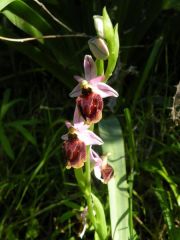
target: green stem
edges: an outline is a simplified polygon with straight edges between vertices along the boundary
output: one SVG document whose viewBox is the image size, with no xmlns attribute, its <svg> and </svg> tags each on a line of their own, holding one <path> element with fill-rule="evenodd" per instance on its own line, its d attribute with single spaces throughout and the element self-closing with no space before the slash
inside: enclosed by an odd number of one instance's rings
<svg viewBox="0 0 180 240">
<path fill-rule="evenodd" d="M 93 205 L 91 195 L 91 176 L 90 159 L 90 148 L 88 145 L 87 150 L 87 159 L 85 165 L 85 188 L 86 188 L 85 192 L 85 196 L 87 203 L 88 207 L 89 217 L 95 229 L 96 229 L 96 222 L 95 217 L 93 211 Z"/>
<path fill-rule="evenodd" d="M 75 176 L 79 186 L 82 192 L 84 193 L 85 187 L 85 181 L 84 174 L 82 168 L 77 168 L 79 169 L 74 169 Z"/>
<path fill-rule="evenodd" d="M 89 163 L 88 159 L 87 158 L 86 165 L 86 173 L 84 174 L 82 170 L 82 168 L 76 169 L 74 169 L 76 179 L 79 186 L 84 195 L 85 198 L 87 202 L 88 207 L 89 217 L 94 227 L 96 226 L 95 218 L 93 212 L 93 207 L 91 199 L 91 184 L 88 184 L 86 177 L 87 177 L 87 170 Z M 88 168 L 88 172 L 89 174 L 89 170 Z"/>
<path fill-rule="evenodd" d="M 85 164 L 85 170 L 84 174 L 82 168 L 78 169 L 74 169 L 76 179 L 80 188 L 83 193 L 86 200 L 87 201 L 88 211 L 89 218 L 94 227 L 96 232 L 99 237 L 99 240 L 104 240 L 103 235 L 101 232 L 101 230 L 97 225 L 96 219 L 93 211 L 94 209 L 94 202 L 92 198 L 91 185 L 91 174 L 90 155 L 90 147 L 88 146 L 86 150 L 87 152 L 87 158 Z M 93 131 L 94 125 L 91 125 L 90 130 Z"/>
<path fill-rule="evenodd" d="M 97 76 L 104 75 L 104 61 L 102 60 L 97 59 L 96 61 L 97 75 Z"/>
<path fill-rule="evenodd" d="M 87 202 L 88 208 L 89 217 L 96 231 L 96 221 L 93 211 L 93 204 L 91 196 L 91 174 L 90 157 L 90 146 L 88 146 L 87 149 L 87 158 L 85 164 L 85 190 L 86 188 L 85 193 L 85 197 Z M 92 131 L 93 131 L 94 127 L 94 125 L 92 124 L 89 129 Z"/>
</svg>

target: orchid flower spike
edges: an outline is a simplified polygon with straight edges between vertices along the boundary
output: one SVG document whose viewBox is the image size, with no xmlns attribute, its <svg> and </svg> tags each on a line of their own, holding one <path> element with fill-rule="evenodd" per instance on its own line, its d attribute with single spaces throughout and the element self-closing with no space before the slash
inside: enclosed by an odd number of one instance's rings
<svg viewBox="0 0 180 240">
<path fill-rule="evenodd" d="M 83 118 L 88 124 L 92 123 L 96 123 L 100 121 L 102 117 L 103 102 L 103 98 L 105 98 L 111 96 L 118 97 L 118 93 L 111 87 L 105 83 L 103 82 L 105 78 L 104 76 L 96 76 L 96 65 L 93 59 L 90 55 L 85 55 L 84 62 L 84 69 L 85 77 L 75 76 L 75 78 L 78 82 L 78 85 L 74 88 L 70 94 L 70 97 L 77 97 L 76 101 L 76 105 L 77 105 L 76 111 L 79 111 Z"/>
<path fill-rule="evenodd" d="M 97 179 L 98 179 L 105 184 L 107 184 L 113 176 L 114 175 L 114 171 L 112 167 L 107 163 L 107 159 L 109 154 L 107 154 L 101 157 L 92 149 L 92 146 L 90 149 L 90 158 L 94 165 L 94 173 Z"/>
<path fill-rule="evenodd" d="M 73 125 L 69 122 L 67 120 L 66 125 L 68 129 L 68 133 L 66 134 L 61 137 L 64 141 L 63 146 L 64 151 L 67 162 L 67 166 L 66 166 L 68 169 L 72 167 L 75 168 L 80 168 L 84 166 L 84 162 L 86 161 L 86 146 L 89 145 L 102 145 L 103 141 L 96 134 L 89 130 L 88 131 L 89 126 L 84 124 L 83 122 L 77 123 Z"/>
</svg>

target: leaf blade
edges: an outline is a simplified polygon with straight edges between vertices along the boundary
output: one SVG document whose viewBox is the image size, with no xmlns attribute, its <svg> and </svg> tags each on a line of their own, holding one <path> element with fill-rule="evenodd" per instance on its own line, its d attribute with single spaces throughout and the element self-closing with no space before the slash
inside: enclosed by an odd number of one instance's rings
<svg viewBox="0 0 180 240">
<path fill-rule="evenodd" d="M 14 157 L 14 153 L 11 146 L 9 141 L 5 133 L 4 129 L 2 125 L 2 123 L 0 123 L 0 140 L 2 147 L 5 152 L 10 158 L 10 159 L 14 160 L 15 156 Z"/>
<path fill-rule="evenodd" d="M 128 197 L 129 199 L 128 190 L 128 185 L 126 179 L 126 167 L 125 158 L 124 145 L 121 128 L 117 118 L 113 117 L 100 121 L 99 128 L 100 135 L 105 143 L 102 147 L 103 149 L 103 153 L 105 154 L 109 152 L 111 153 L 109 160 L 109 164 L 113 167 L 114 171 L 114 176 L 108 184 L 108 188 L 110 205 L 110 210 L 112 238 L 114 240 L 120 240 L 118 239 L 128 240 L 129 236 L 128 215 Z"/>
</svg>

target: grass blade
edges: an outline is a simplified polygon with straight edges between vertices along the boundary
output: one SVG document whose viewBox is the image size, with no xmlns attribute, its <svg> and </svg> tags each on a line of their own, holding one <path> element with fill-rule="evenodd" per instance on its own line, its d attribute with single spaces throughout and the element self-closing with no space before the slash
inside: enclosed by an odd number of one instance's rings
<svg viewBox="0 0 180 240">
<path fill-rule="evenodd" d="M 37 29 L 41 32 L 52 32 L 53 29 L 52 28 L 49 24 L 38 12 L 33 9 L 23 1 L 19 1 L 15 0 L 16 1 L 11 1 L 11 2 L 7 7 L 2 10 L 0 9 L 4 15 L 5 11 L 6 10 L 18 16 L 28 23 L 35 27 Z M 16 21 L 15 22 L 11 22 L 16 25 Z"/>
<path fill-rule="evenodd" d="M 2 125 L 2 123 L 0 123 L 0 142 L 2 147 L 8 156 L 12 159 L 14 159 L 14 153 L 11 146 L 9 141 L 4 131 L 4 129 Z"/>
<path fill-rule="evenodd" d="M 169 234 L 170 240 L 179 240 L 175 238 L 174 231 L 173 231 L 175 228 L 172 215 L 168 201 L 167 193 L 163 187 L 162 182 L 159 177 L 156 178 L 156 183 L 157 187 L 155 189 L 155 193 L 159 201 L 162 211 L 164 219 L 167 225 Z"/>
<path fill-rule="evenodd" d="M 25 21 L 21 18 L 15 14 L 9 11 L 10 10 L 5 10 L 3 13 L 10 21 L 20 29 L 30 35 L 34 37 L 41 37 L 43 36 L 41 32 L 32 25 Z M 41 42 L 42 44 L 44 41 L 43 39 L 39 39 L 37 40 Z"/>
<path fill-rule="evenodd" d="M 16 0 L 1 0 L 0 5 L 0 11 L 1 11 L 7 6 L 11 3 L 15 1 Z"/>
<path fill-rule="evenodd" d="M 0 111 L 0 119 L 2 120 L 10 108 L 12 107 L 17 103 L 23 100 L 19 99 L 16 99 L 14 100 L 10 101 L 12 102 L 2 104 Z"/>
<path fill-rule="evenodd" d="M 139 82 L 138 88 L 137 88 L 135 96 L 133 102 L 133 108 L 134 110 L 138 99 L 140 96 L 143 89 L 143 87 L 145 83 L 148 78 L 151 71 L 155 63 L 161 47 L 163 42 L 163 38 L 161 37 L 160 36 L 155 42 L 154 46 L 148 59 L 143 72 Z"/>
<path fill-rule="evenodd" d="M 133 218 L 133 193 L 134 177 L 134 173 L 135 175 L 134 169 L 137 168 L 137 160 L 136 147 L 134 135 L 131 114 L 128 108 L 127 107 L 124 111 L 124 113 L 126 121 L 126 129 L 128 133 L 128 140 L 127 138 L 128 149 L 127 153 L 129 160 L 130 169 L 130 173 L 128 178 L 129 184 L 129 222 L 130 238 L 133 239 L 134 239 L 134 235 Z"/>
</svg>

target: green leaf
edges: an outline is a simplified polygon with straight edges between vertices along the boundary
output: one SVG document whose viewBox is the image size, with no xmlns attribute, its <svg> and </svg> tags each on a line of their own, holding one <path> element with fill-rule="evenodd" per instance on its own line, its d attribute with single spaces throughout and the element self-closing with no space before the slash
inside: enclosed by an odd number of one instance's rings
<svg viewBox="0 0 180 240">
<path fill-rule="evenodd" d="M 79 205 L 76 203 L 72 201 L 68 200 L 63 204 L 66 206 L 70 208 L 75 209 L 80 211 L 81 205 Z"/>
<path fill-rule="evenodd" d="M 102 240 L 107 238 L 107 227 L 104 211 L 104 209 L 99 199 L 93 194 L 92 193 L 92 197 L 94 205 L 94 209 L 96 213 L 96 228 L 100 230 L 99 232 L 102 233 L 101 240 L 102 238 Z M 98 238 L 98 236 L 95 237 Z"/>
<path fill-rule="evenodd" d="M 169 239 L 172 240 L 177 240 L 174 233 L 174 230 L 175 228 L 172 213 L 168 200 L 167 191 L 163 188 L 162 181 L 157 176 L 156 181 L 156 186 L 155 190 L 154 190 L 157 197 L 159 201 L 160 207 L 161 207 L 164 219 L 167 225 L 168 230 L 169 234 Z"/>
<path fill-rule="evenodd" d="M 31 182 L 32 182 L 39 172 L 43 167 L 45 164 L 51 153 L 55 151 L 53 147 L 52 146 L 56 140 L 57 136 L 59 136 L 59 132 L 63 131 L 62 130 L 62 128 L 59 128 L 52 137 L 50 141 L 45 147 L 45 151 L 43 155 L 41 160 L 39 161 L 37 166 L 34 170 L 29 180 L 26 185 L 19 201 L 17 205 L 17 210 L 21 205 L 21 203 L 28 189 Z"/>
<path fill-rule="evenodd" d="M 67 211 L 59 217 L 60 222 L 62 223 L 68 220 L 76 214 L 76 212 L 72 210 L 68 211 Z"/>
<path fill-rule="evenodd" d="M 107 12 L 106 7 L 104 7 L 103 10 L 103 22 L 104 32 L 105 38 L 108 43 L 112 41 L 114 37 L 114 31 L 112 23 L 110 18 L 109 17 L 108 13 Z"/>
<path fill-rule="evenodd" d="M 114 71 L 118 57 L 119 53 L 119 48 L 120 44 L 118 32 L 118 25 L 117 23 L 114 29 L 114 32 L 112 40 L 108 43 L 109 51 L 108 65 L 105 73 L 106 80 L 107 82 L 107 79 L 111 76 L 113 71 Z"/>
<path fill-rule="evenodd" d="M 153 165 L 148 163 L 149 162 L 144 162 L 143 165 L 142 165 L 145 170 L 151 172 L 149 173 L 159 174 L 159 176 L 161 176 L 169 185 L 169 186 L 173 193 L 175 198 L 176 198 L 176 200 L 179 207 L 180 205 L 180 195 L 178 191 L 178 187 L 176 183 L 173 180 L 171 176 L 170 177 L 166 169 L 161 160 L 158 160 L 158 163 L 160 163 L 156 166 Z"/>
<path fill-rule="evenodd" d="M 103 9 L 103 22 L 105 39 L 107 42 L 108 47 L 109 51 L 108 63 L 107 68 L 105 74 L 105 81 L 107 81 L 110 76 L 111 76 L 114 69 L 115 68 L 119 52 L 119 40 L 118 29 L 118 25 L 117 23 L 114 29 L 113 26 L 105 7 Z"/>
<path fill-rule="evenodd" d="M 10 94 L 10 90 L 8 89 L 4 92 L 3 96 L 2 105 L 1 103 L 0 112 L 0 119 L 2 120 L 5 115 L 10 108 L 18 102 L 23 100 L 18 99 L 14 100 L 10 102 L 9 103 Z"/>
<path fill-rule="evenodd" d="M 100 135 L 104 142 L 104 145 L 102 146 L 104 154 L 111 153 L 108 162 L 113 167 L 114 171 L 114 177 L 109 181 L 108 185 L 109 197 L 110 207 L 111 229 L 112 239 L 115 240 L 121 240 L 119 239 L 128 240 L 129 238 L 128 215 L 129 208 L 128 203 L 129 199 L 127 179 L 126 172 L 126 167 L 124 147 L 124 143 L 123 139 L 122 132 L 119 122 L 116 117 L 109 117 L 109 118 L 101 121 L 99 125 L 99 131 Z"/>
<path fill-rule="evenodd" d="M 17 99 L 15 100 L 14 100 L 8 103 L 4 104 L 2 104 L 0 111 L 0 119 L 2 120 L 9 109 L 17 103 L 23 100 Z"/>
<path fill-rule="evenodd" d="M 20 29 L 30 35 L 36 37 L 41 37 L 44 35 L 41 32 L 32 25 L 27 22 L 23 19 L 9 11 L 10 10 L 5 10 L 3 13 L 10 21 Z M 43 39 L 39 39 L 37 40 L 41 42 L 42 44 L 44 41 Z"/>
<path fill-rule="evenodd" d="M 38 14 L 38 12 L 33 9 L 24 2 L 23 1 L 15 0 L 16 1 L 11 1 L 11 3 L 3 9 L 2 13 L 6 15 L 6 11 L 4 10 L 7 10 L 27 22 L 33 26 L 41 32 L 46 32 L 51 31 L 51 33 L 53 29 L 52 28 L 49 24 L 42 16 Z M 16 25 L 19 22 L 14 22 L 12 23 Z"/>
<path fill-rule="evenodd" d="M 14 153 L 11 146 L 9 141 L 4 131 L 4 129 L 1 122 L 0 123 L 0 142 L 2 146 L 2 147 L 8 156 L 12 159 L 14 159 Z"/>
<path fill-rule="evenodd" d="M 128 133 L 127 141 L 126 145 L 127 147 L 127 151 L 126 153 L 128 157 L 129 161 L 130 173 L 128 177 L 129 187 L 129 226 L 130 238 L 133 239 L 135 238 L 133 223 L 133 191 L 134 177 L 135 171 L 134 173 L 134 168 L 137 169 L 137 157 L 135 140 L 134 135 L 132 119 L 131 114 L 128 108 L 125 108 L 124 110 L 124 114 L 126 122 L 126 130 Z"/>
<path fill-rule="evenodd" d="M 15 1 L 16 0 L 1 0 L 0 3 L 0 11 L 1 11 L 7 6 L 11 3 Z"/>
<path fill-rule="evenodd" d="M 56 30 L 54 30 L 53 26 L 50 25 L 43 16 L 39 13 L 37 9 L 33 9 L 33 4 L 31 8 L 31 5 L 19 0 L 15 0 L 17 1 L 13 1 L 4 8 L 3 9 L 2 13 L 16 26 L 25 32 L 35 37 L 41 37 L 41 35 L 52 34 L 56 34 Z M 45 43 L 46 49 L 47 52 L 47 48 L 50 49 L 58 63 L 67 65 L 68 64 L 66 59 L 67 57 L 66 55 L 67 51 L 63 53 L 63 43 L 59 44 L 59 39 L 54 39 L 53 41 L 45 40 L 41 40 L 43 39 L 37 41 L 40 41 L 38 42 Z"/>
<path fill-rule="evenodd" d="M 135 95 L 133 102 L 133 109 L 135 109 L 136 104 L 140 96 L 144 86 L 145 82 L 147 81 L 150 74 L 155 64 L 163 42 L 163 37 L 159 37 L 155 42 L 153 48 L 147 61 L 145 65 L 145 67 L 141 77 L 139 81 L 139 84 L 137 89 Z"/>
</svg>

